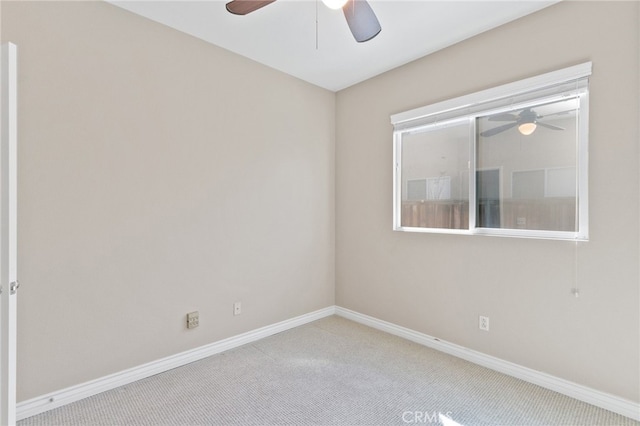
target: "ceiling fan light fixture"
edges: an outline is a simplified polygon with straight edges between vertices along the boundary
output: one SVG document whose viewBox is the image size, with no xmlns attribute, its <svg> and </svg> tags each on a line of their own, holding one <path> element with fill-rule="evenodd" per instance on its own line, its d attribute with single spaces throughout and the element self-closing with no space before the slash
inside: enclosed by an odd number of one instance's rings
<svg viewBox="0 0 640 426">
<path fill-rule="evenodd" d="M 518 126 L 518 129 L 521 134 L 526 136 L 530 135 L 536 130 L 537 126 L 535 122 L 524 122 Z"/>
<path fill-rule="evenodd" d="M 373 10 L 366 0 L 322 0 L 327 7 L 334 9 L 341 9 L 347 22 L 347 24 L 355 40 L 359 43 L 365 42 L 377 36 L 381 31 L 381 26 Z M 247 15 L 277 0 L 230 0 L 226 5 L 226 9 L 231 13 L 237 15 Z M 317 25 L 317 15 L 316 17 L 316 27 Z M 316 15 L 317 13 L 317 4 L 316 6 Z"/>
<path fill-rule="evenodd" d="M 336 10 L 341 9 L 342 9 L 347 2 L 349 0 L 322 0 L 322 1 L 328 8 Z"/>
</svg>

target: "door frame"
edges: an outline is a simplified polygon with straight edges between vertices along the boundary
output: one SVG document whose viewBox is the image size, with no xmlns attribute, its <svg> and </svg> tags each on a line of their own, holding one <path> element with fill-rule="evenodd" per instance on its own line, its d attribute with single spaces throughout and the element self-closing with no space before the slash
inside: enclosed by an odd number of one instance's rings
<svg viewBox="0 0 640 426">
<path fill-rule="evenodd" d="M 16 347 L 17 325 L 17 290 L 19 286 L 17 278 L 17 46 L 11 43 L 3 43 L 0 47 L 0 163 L 0 186 L 1 190 L 0 205 L 0 368 L 0 425 L 15 425 L 16 419 Z"/>
</svg>

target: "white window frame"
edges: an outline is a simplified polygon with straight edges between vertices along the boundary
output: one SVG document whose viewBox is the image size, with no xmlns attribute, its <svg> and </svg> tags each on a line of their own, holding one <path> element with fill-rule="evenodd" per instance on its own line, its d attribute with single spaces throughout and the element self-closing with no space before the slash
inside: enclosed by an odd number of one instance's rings
<svg viewBox="0 0 640 426">
<path fill-rule="evenodd" d="M 392 115 L 391 122 L 394 126 L 393 137 L 393 229 L 397 231 L 461 234 L 587 241 L 589 234 L 588 199 L 588 131 L 589 101 L 588 78 L 592 72 L 592 62 L 581 64 L 452 99 Z M 520 105 L 530 105 L 549 100 L 571 98 L 579 99 L 579 113 L 577 119 L 577 153 L 576 166 L 577 204 L 576 209 L 577 231 L 554 231 L 502 228 L 481 228 L 476 226 L 476 133 L 476 119 L 482 116 L 515 109 Z M 401 226 L 402 195 L 402 135 L 418 131 L 460 123 L 467 121 L 470 131 L 469 152 L 469 229 L 426 228 Z"/>
</svg>

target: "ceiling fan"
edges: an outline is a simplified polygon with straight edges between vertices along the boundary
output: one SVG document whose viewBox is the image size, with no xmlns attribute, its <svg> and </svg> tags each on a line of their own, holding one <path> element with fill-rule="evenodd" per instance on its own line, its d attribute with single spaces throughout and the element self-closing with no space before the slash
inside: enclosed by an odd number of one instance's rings
<svg viewBox="0 0 640 426">
<path fill-rule="evenodd" d="M 510 123 L 493 128 L 480 133 L 481 136 L 486 137 L 490 137 L 503 132 L 517 126 L 520 133 L 527 136 L 532 134 L 536 129 L 538 125 L 547 128 L 554 130 L 565 130 L 564 128 L 539 121 L 539 120 L 547 116 L 538 115 L 532 108 L 525 108 L 517 114 L 507 113 L 499 114 L 489 117 L 488 121 L 509 121 Z"/>
<path fill-rule="evenodd" d="M 342 9 L 348 25 L 356 41 L 360 43 L 365 42 L 372 39 L 380 33 L 381 27 L 375 14 L 366 0 L 322 0 L 324 4 L 333 9 Z M 275 1 L 276 0 L 232 0 L 226 4 L 226 8 L 230 13 L 238 15 L 245 15 L 255 11 Z"/>
</svg>

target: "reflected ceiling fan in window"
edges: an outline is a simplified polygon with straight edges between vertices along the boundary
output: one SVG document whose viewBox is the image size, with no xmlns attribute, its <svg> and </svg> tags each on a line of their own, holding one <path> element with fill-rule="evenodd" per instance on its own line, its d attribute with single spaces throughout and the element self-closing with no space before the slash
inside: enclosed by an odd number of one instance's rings
<svg viewBox="0 0 640 426">
<path fill-rule="evenodd" d="M 358 43 L 369 41 L 379 34 L 381 30 L 380 24 L 376 16 L 371 7 L 366 0 L 322 0 L 324 4 L 333 9 L 342 9 L 349 28 L 355 39 Z M 255 11 L 274 2 L 276 0 L 234 0 L 226 3 L 226 8 L 230 13 L 238 15 L 245 15 Z"/>
<path fill-rule="evenodd" d="M 481 132 L 480 135 L 484 137 L 490 137 L 498 134 L 517 126 L 520 133 L 526 136 L 531 135 L 536 129 L 538 125 L 553 130 L 565 130 L 564 128 L 539 121 L 541 119 L 548 116 L 538 115 L 532 108 L 525 108 L 517 114 L 508 113 L 498 114 L 488 118 L 489 121 L 508 121 L 509 123 Z"/>
</svg>

